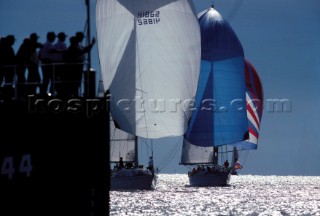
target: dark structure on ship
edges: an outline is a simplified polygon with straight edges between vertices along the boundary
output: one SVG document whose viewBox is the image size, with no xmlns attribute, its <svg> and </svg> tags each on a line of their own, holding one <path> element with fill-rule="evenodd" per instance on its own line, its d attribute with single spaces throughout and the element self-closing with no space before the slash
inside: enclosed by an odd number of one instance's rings
<svg viewBox="0 0 320 216">
<path fill-rule="evenodd" d="M 96 96 L 95 72 L 91 67 L 90 51 L 87 55 L 88 62 L 83 73 L 84 78 L 83 93 L 72 97 L 67 97 L 52 95 L 27 94 L 24 90 L 37 83 L 21 85 L 14 83 L 13 88 L 5 86 L 1 87 L 0 104 L 1 137 L 0 148 L 0 200 L 1 204 L 0 215 L 108 215 L 109 168 L 108 135 L 109 128 L 108 123 L 108 113 L 104 98 Z M 90 15 L 89 0 L 86 0 L 87 10 L 87 27 L 86 37 L 90 44 Z"/>
</svg>

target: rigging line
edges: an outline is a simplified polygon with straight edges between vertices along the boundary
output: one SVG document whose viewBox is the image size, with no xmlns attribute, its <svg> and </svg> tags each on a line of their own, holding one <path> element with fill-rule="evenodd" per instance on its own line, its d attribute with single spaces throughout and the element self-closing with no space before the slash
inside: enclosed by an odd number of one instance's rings
<svg viewBox="0 0 320 216">
<path fill-rule="evenodd" d="M 143 154 L 143 151 L 141 147 L 140 149 L 140 155 L 142 155 L 147 158 L 151 157 L 150 156 L 154 157 L 153 154 L 153 141 L 149 139 L 140 137 L 139 139 L 142 143 L 144 147 L 145 151 L 144 150 L 145 154 Z M 141 146 L 140 143 L 139 145 Z M 150 140 L 150 144 L 149 142 Z"/>
<path fill-rule="evenodd" d="M 243 161 L 241 161 L 241 165 L 242 163 L 244 165 L 246 162 L 249 154 L 249 150 L 244 151 L 245 153 L 245 157 Z"/>
<path fill-rule="evenodd" d="M 153 158 L 153 143 L 151 139 L 149 144 L 149 142 L 147 142 L 146 146 L 148 154 L 149 156 L 150 154 Z"/>
<path fill-rule="evenodd" d="M 243 151 L 240 153 L 239 151 L 239 154 L 238 161 L 240 161 L 240 157 L 241 159 L 243 154 L 245 157 L 245 158 L 242 162 L 241 160 L 241 165 L 244 166 L 246 159 L 247 161 L 247 155 L 248 157 L 249 150 L 245 149 L 240 151 Z"/>
<path fill-rule="evenodd" d="M 243 1 L 242 0 L 239 0 L 235 1 L 235 2 L 230 10 L 229 14 L 228 15 L 227 17 L 226 15 L 226 20 L 230 21 L 233 20 L 239 11 L 240 8 L 243 3 Z"/>
<path fill-rule="evenodd" d="M 163 166 L 164 167 L 168 160 L 168 157 L 171 155 L 169 154 L 167 154 L 164 158 L 159 164 L 158 167 L 160 167 L 161 171 Z M 170 150 L 171 153 L 172 155 L 173 150 L 173 148 L 171 152 Z M 174 148 L 176 147 L 172 147 Z"/>
<path fill-rule="evenodd" d="M 144 144 L 147 148 L 148 147 L 147 151 L 148 150 L 152 150 L 151 146 L 149 146 L 149 140 L 150 142 L 149 138 L 147 141 L 147 138 L 140 137 L 139 141 L 140 139 Z M 152 140 L 151 141 L 152 143 Z"/>
<path fill-rule="evenodd" d="M 213 61 L 211 61 L 210 69 L 212 74 L 213 86 L 213 98 L 215 98 L 215 95 L 214 95 L 217 90 L 216 86 L 214 82 L 215 79 L 214 74 L 215 76 L 214 71 L 215 73 L 214 68 L 215 65 Z M 219 122 L 219 125 L 222 125 L 222 121 L 221 116 L 223 115 L 222 112 L 218 106 L 218 116 L 215 115 L 214 117 L 217 117 Z M 225 140 L 225 136 L 223 132 L 222 135 L 222 140 Z M 214 129 L 212 130 L 215 130 L 215 125 L 213 125 Z M 220 160 L 222 163 L 221 159 L 225 159 L 220 157 L 221 158 Z M 220 148 L 222 149 L 222 145 L 223 146 L 222 144 Z M 215 136 L 215 134 L 212 135 Z M 222 155 L 221 155 L 222 157 L 224 156 Z M 214 110 L 213 112 L 215 112 Z M 219 149 L 219 146 L 218 147 Z"/>
<path fill-rule="evenodd" d="M 139 154 L 140 155 L 147 155 L 149 154 L 148 149 L 148 144 L 145 139 L 146 138 L 140 137 L 138 137 L 137 143 L 138 141 L 138 146 L 140 146 L 140 148 L 138 148 Z M 146 153 L 143 152 L 145 151 Z M 141 147 L 142 146 L 144 147 Z M 146 150 L 143 150 L 144 149 Z"/>
<path fill-rule="evenodd" d="M 139 59 L 140 59 L 138 47 L 137 33 L 137 29 L 136 22 L 137 24 L 137 19 L 138 18 L 134 17 L 134 29 L 135 37 L 136 45 L 135 43 L 136 55 L 138 56 L 134 56 Z M 146 132 L 147 137 L 149 137 L 149 132 L 147 128 L 148 128 L 146 116 L 145 111 L 145 109 L 142 110 L 144 110 L 143 114 L 143 118 L 145 122 Z M 138 66 L 139 77 L 143 77 L 142 76 L 140 65 L 140 62 L 138 61 L 134 61 L 139 65 L 135 65 L 137 69 Z M 141 98 L 143 101 L 144 97 L 144 91 L 142 91 L 142 83 L 140 78 L 139 81 L 140 79 L 139 83 L 141 91 Z M 137 80 L 136 78 L 135 82 L 137 85 Z M 136 86 L 136 90 L 137 90 L 137 86 Z M 136 77 L 136 74 L 135 75 Z M 135 95 L 136 97 L 136 94 Z"/>
<path fill-rule="evenodd" d="M 170 151 L 171 153 L 167 155 L 166 156 L 160 163 L 158 167 L 160 167 L 159 171 L 160 170 L 161 170 L 165 168 L 176 154 L 181 145 L 182 141 L 179 146 L 178 143 L 181 141 L 177 141 L 174 145 L 171 151 Z"/>
<path fill-rule="evenodd" d="M 88 22 L 86 20 L 84 27 L 83 32 L 84 34 L 87 30 L 88 26 Z"/>
<path fill-rule="evenodd" d="M 166 166 L 167 168 L 167 164 L 168 165 L 170 161 L 172 161 L 173 158 L 176 154 L 179 149 L 179 147 L 178 145 L 173 153 L 172 151 L 170 158 L 168 158 L 168 159 L 164 165 L 162 166 L 164 167 L 160 167 L 159 171 L 160 169 L 160 171 L 164 169 Z"/>
</svg>

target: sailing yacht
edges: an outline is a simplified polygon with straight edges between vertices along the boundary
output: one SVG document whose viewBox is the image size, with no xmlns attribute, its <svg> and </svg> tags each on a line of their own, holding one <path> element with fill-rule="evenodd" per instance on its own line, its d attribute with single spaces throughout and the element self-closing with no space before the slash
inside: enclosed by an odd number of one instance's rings
<svg viewBox="0 0 320 216">
<path fill-rule="evenodd" d="M 110 164 L 114 164 L 114 166 L 110 168 L 110 190 L 147 190 L 155 188 L 155 174 L 153 168 L 153 162 L 146 168 L 142 165 L 139 164 L 138 155 L 138 144 L 137 137 L 133 135 L 127 133 L 121 130 L 116 128 L 110 115 L 110 138 L 109 142 L 110 146 Z"/>
<path fill-rule="evenodd" d="M 200 38 L 200 29 L 195 10 L 192 0 L 132 0 L 128 1 L 122 0 L 98 0 L 96 6 L 96 20 L 98 48 L 101 68 L 101 76 L 104 88 L 109 92 L 111 100 L 109 109 L 116 129 L 131 135 L 133 140 L 139 137 L 149 139 L 183 135 L 187 129 L 187 123 L 191 116 L 191 111 L 184 108 L 190 106 L 195 97 L 200 70 L 201 47 Z M 125 187 L 129 184 L 131 189 L 139 189 L 141 184 L 148 188 L 154 175 L 139 167 L 135 157 L 136 148 L 132 141 L 131 151 L 121 156 L 123 161 L 134 162 L 138 166 L 130 169 L 122 169 L 121 172 L 113 173 L 111 180 L 111 187 Z M 121 157 L 116 152 L 114 161 Z"/>
<path fill-rule="evenodd" d="M 230 180 L 230 175 L 237 175 L 237 171 L 243 168 L 239 161 L 239 155 L 238 151 L 251 150 L 256 150 L 257 148 L 263 109 L 263 90 L 261 81 L 258 73 L 249 60 L 245 59 L 245 65 L 246 91 L 246 110 L 248 122 L 248 130 L 249 136 L 246 140 L 225 146 L 225 152 L 219 151 L 216 146 L 213 149 L 214 154 L 212 159 L 213 163 L 201 163 L 200 169 L 191 171 L 189 175 L 191 185 L 210 186 L 220 186 L 227 185 Z M 232 151 L 231 167 L 217 165 L 218 156 L 218 152 L 221 154 L 225 154 Z M 203 154 L 203 152 L 209 153 L 209 151 L 202 149 L 202 153 L 199 146 L 196 149 L 184 149 L 185 154 L 191 154 L 191 152 L 198 154 L 197 158 L 203 156 L 210 158 L 212 156 Z M 201 168 L 206 165 L 207 169 Z M 229 149 L 232 148 L 232 150 L 227 150 L 229 145 Z M 224 146 L 220 146 L 221 150 Z M 184 145 L 185 148 L 189 145 Z M 190 156 L 191 159 L 194 156 Z"/>
<path fill-rule="evenodd" d="M 221 161 L 224 155 L 231 151 L 227 146 L 230 144 L 242 141 L 248 139 L 248 123 L 245 106 L 246 96 L 246 85 L 244 67 L 244 54 L 242 46 L 238 38 L 233 30 L 226 20 L 212 6 L 198 14 L 198 20 L 200 25 L 201 35 L 201 64 L 200 75 L 194 108 L 187 132 L 184 135 L 181 160 L 180 164 L 196 166 L 188 174 L 190 186 L 220 186 L 227 185 L 230 180 L 230 173 L 234 164 L 228 165 L 228 161 Z"/>
</svg>

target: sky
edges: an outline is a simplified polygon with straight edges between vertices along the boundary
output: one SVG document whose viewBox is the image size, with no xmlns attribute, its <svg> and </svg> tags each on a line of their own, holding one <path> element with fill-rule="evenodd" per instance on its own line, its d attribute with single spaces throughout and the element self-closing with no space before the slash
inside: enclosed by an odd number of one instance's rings
<svg viewBox="0 0 320 216">
<path fill-rule="evenodd" d="M 262 118 L 258 150 L 240 152 L 240 161 L 244 166 L 239 174 L 270 175 L 320 175 L 320 168 L 318 160 L 320 156 L 320 89 L 319 85 L 320 79 L 320 0 L 301 1 L 295 0 L 270 0 L 266 1 L 248 0 L 214 0 L 215 8 L 229 23 L 236 33 L 242 44 L 246 58 L 253 64 L 260 76 L 264 91 L 265 105 Z M 14 46 L 16 52 L 25 37 L 36 31 L 40 36 L 39 41 L 44 43 L 47 31 L 64 32 L 70 37 L 78 31 L 84 31 L 86 24 L 86 9 L 85 0 L 0 0 L 0 36 L 14 34 L 17 40 Z M 181 153 L 181 138 L 167 138 L 153 141 L 154 162 L 156 166 L 163 167 L 160 171 L 164 173 L 184 173 L 189 169 L 179 164 Z M 97 80 L 100 72 L 97 44 L 92 48 L 92 66 L 97 72 Z M 193 0 L 197 13 L 210 7 L 212 0 Z M 95 23 L 95 0 L 91 0 L 91 34 L 94 38 L 96 34 Z M 282 109 L 272 109 L 270 100 L 285 100 L 286 106 Z M 142 155 L 147 151 L 143 149 L 139 151 L 142 163 L 146 163 L 146 159 Z"/>
</svg>

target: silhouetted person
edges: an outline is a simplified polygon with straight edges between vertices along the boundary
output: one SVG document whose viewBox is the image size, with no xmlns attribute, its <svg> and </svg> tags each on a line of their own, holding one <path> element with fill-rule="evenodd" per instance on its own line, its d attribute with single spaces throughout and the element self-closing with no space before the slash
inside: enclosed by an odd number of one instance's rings
<svg viewBox="0 0 320 216">
<path fill-rule="evenodd" d="M 2 36 L 0 39 L 0 87 L 2 83 L 4 78 L 3 69 L 3 67 L 2 69 L 4 63 L 3 62 L 5 53 L 6 41 L 7 40 L 5 36 Z"/>
<path fill-rule="evenodd" d="M 67 46 L 65 42 L 67 36 L 64 32 L 60 32 L 57 36 L 58 37 L 58 41 L 53 45 L 54 52 L 53 57 L 53 61 L 55 65 L 55 88 L 57 92 L 58 96 L 64 96 L 64 98 L 67 94 L 67 86 L 68 88 L 66 81 L 67 81 L 67 77 L 66 73 L 67 73 L 65 62 L 65 54 L 67 50 Z"/>
<path fill-rule="evenodd" d="M 80 57 L 84 65 L 88 59 L 85 58 L 85 53 L 91 52 L 90 51 L 95 43 L 96 42 L 95 38 L 92 38 L 92 41 L 90 42 L 88 46 L 84 46 L 83 44 L 83 40 L 85 37 L 85 35 L 81 32 L 76 32 L 76 37 L 78 41 L 78 45 L 80 50 L 84 51 L 82 55 Z"/>
<path fill-rule="evenodd" d="M 28 83 L 33 83 L 28 85 L 29 91 L 31 94 L 35 94 L 36 92 L 37 87 L 40 87 L 40 80 L 41 82 L 39 71 L 39 66 L 40 62 L 39 55 L 39 51 L 43 46 L 42 44 L 38 42 L 38 40 L 39 36 L 35 33 L 31 33 L 33 34 L 30 34 L 31 46 L 31 63 L 32 63 L 28 69 L 29 72 L 28 75 L 27 79 Z"/>
<path fill-rule="evenodd" d="M 120 169 L 124 168 L 124 164 L 123 159 L 124 158 L 120 157 L 119 164 L 119 169 Z"/>
<path fill-rule="evenodd" d="M 68 64 L 68 80 L 70 83 L 70 90 L 71 96 L 75 97 L 79 96 L 79 89 L 81 85 L 82 76 L 83 70 L 83 65 L 84 53 L 86 53 L 90 51 L 92 47 L 95 42 L 95 40 L 93 40 L 92 44 L 86 47 L 82 48 L 79 45 L 79 41 L 76 37 L 72 36 L 74 37 L 70 37 L 70 45 L 66 53 L 66 61 Z"/>
<path fill-rule="evenodd" d="M 224 163 L 224 167 L 227 168 L 229 167 L 229 163 L 227 159 Z"/>
<path fill-rule="evenodd" d="M 4 65 L 3 61 L 5 57 L 4 58 L 5 53 L 6 39 L 6 37 L 1 37 L 0 40 L 0 97 L 4 96 L 3 93 L 2 84 L 4 80 L 4 76 L 3 63 Z"/>
<path fill-rule="evenodd" d="M 13 35 L 9 35 L 1 38 L 0 53 L 0 85 L 4 84 L 3 88 L 1 88 L 1 93 L 3 97 L 4 98 L 9 99 L 13 97 L 14 96 L 13 87 L 13 83 L 15 71 L 15 55 L 13 47 L 12 47 L 15 41 L 15 37 Z M 5 79 L 5 84 L 4 82 Z"/>
<path fill-rule="evenodd" d="M 84 34 L 81 32 L 77 32 L 76 35 L 76 39 L 77 37 L 79 49 L 84 51 L 82 55 L 78 57 L 81 58 L 81 59 L 84 64 L 85 58 L 84 54 L 90 51 L 95 43 L 96 42 L 95 37 L 94 39 L 93 37 L 91 42 L 88 46 L 84 46 L 82 43 L 83 43 L 83 39 L 85 38 Z"/>
<path fill-rule="evenodd" d="M 42 84 L 40 88 L 40 94 L 43 95 L 47 95 L 48 88 L 50 83 L 50 87 L 49 92 L 54 95 L 54 86 L 53 82 L 54 74 L 53 55 L 54 55 L 53 48 L 53 44 L 55 40 L 56 36 L 54 32 L 48 32 L 47 35 L 47 40 L 43 45 L 42 49 L 40 51 L 40 58 L 42 67 Z"/>
<path fill-rule="evenodd" d="M 39 34 L 38 36 L 37 33 L 31 33 L 29 37 L 33 45 L 36 49 L 41 48 L 44 46 L 39 42 L 38 41 L 39 37 L 40 38 Z"/>
<path fill-rule="evenodd" d="M 148 165 L 148 169 L 151 171 L 153 171 L 153 158 L 152 155 L 149 159 Z"/>
<path fill-rule="evenodd" d="M 37 42 L 39 36 L 35 33 L 31 33 L 29 37 L 24 39 L 18 50 L 16 57 L 17 63 L 17 83 L 18 97 L 23 98 L 30 94 L 36 94 L 36 88 L 40 85 L 39 64 L 40 63 L 38 55 L 38 50 L 42 45 Z M 28 70 L 28 75 L 27 80 L 25 74 L 27 68 Z"/>
<path fill-rule="evenodd" d="M 14 35 L 8 35 L 6 38 L 5 43 L 3 48 L 4 48 L 3 52 L 4 56 L 0 57 L 4 59 L 2 59 L 2 63 L 4 76 L 6 85 L 7 85 L 12 87 L 15 73 L 16 68 L 15 67 L 16 61 L 15 57 L 15 53 L 13 47 L 14 44 L 16 39 L 15 39 Z"/>
<path fill-rule="evenodd" d="M 26 85 L 25 87 L 26 80 L 25 76 L 26 68 L 31 66 L 31 42 L 30 38 L 25 38 L 19 48 L 16 56 L 17 64 L 17 87 L 18 97 L 20 98 L 24 98 L 26 95 Z"/>
<path fill-rule="evenodd" d="M 83 49 L 84 47 L 82 43 L 84 38 L 85 38 L 85 35 L 81 32 L 76 32 L 76 35 L 75 36 L 78 41 L 78 45 L 80 49 Z"/>
</svg>

